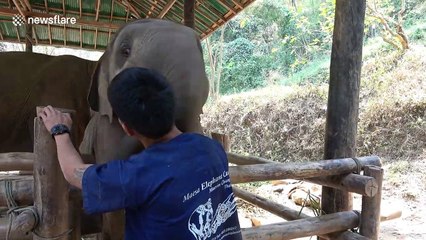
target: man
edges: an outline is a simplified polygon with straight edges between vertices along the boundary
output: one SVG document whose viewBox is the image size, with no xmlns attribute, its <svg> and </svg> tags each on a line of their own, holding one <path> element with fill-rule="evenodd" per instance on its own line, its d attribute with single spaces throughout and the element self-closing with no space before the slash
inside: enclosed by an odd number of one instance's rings
<svg viewBox="0 0 426 240">
<path fill-rule="evenodd" d="M 237 240 L 242 239 L 238 219 L 235 202 L 228 174 L 228 162 L 223 148 L 216 142 L 199 134 L 189 133 L 181 133 L 174 124 L 175 103 L 172 89 L 167 83 L 163 76 L 152 70 L 141 68 L 130 68 L 124 70 L 114 78 L 108 90 L 108 97 L 114 112 L 117 116 L 124 131 L 130 136 L 137 138 L 144 146 L 145 150 L 125 160 L 116 160 L 100 165 L 84 164 L 80 156 L 72 144 L 68 133 L 72 122 L 69 115 L 60 113 L 49 106 L 44 109 L 41 115 L 46 128 L 50 130 L 56 141 L 59 162 L 65 178 L 70 184 L 82 189 L 84 208 L 87 213 L 102 213 L 122 209 L 126 211 L 126 239 L 185 240 L 194 239 Z"/>
</svg>

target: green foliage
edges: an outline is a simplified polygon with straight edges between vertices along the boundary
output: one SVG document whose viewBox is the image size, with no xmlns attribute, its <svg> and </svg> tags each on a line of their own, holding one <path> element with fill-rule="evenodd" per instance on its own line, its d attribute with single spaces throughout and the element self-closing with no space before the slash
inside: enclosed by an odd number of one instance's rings
<svg viewBox="0 0 426 240">
<path fill-rule="evenodd" d="M 210 42 L 213 50 L 223 46 L 224 51 L 221 76 L 220 93 L 226 94 L 244 91 L 274 83 L 280 83 L 285 85 L 313 83 L 321 83 L 327 81 L 334 22 L 335 0 L 303 0 L 295 1 L 296 5 L 291 5 L 291 1 L 271 0 L 258 0 L 251 6 L 238 15 L 229 22 L 224 32 L 223 42 L 221 42 L 220 30 L 210 36 Z M 426 4 L 421 0 L 405 0 L 404 23 L 413 23 L 426 22 Z M 373 4 L 383 13 L 393 19 L 397 19 L 397 15 L 401 8 L 401 0 L 368 0 L 368 4 Z M 365 22 L 365 32 L 366 40 L 373 39 L 380 34 L 381 26 L 376 18 L 367 16 Z M 415 28 L 408 37 L 418 41 L 424 40 L 426 36 L 425 30 L 426 26 Z M 210 72 L 209 66 L 206 71 Z"/>
</svg>

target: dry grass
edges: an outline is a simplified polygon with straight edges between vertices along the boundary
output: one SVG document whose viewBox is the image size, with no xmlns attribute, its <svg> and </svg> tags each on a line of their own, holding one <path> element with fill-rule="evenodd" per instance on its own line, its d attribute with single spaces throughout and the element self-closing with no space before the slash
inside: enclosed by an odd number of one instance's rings
<svg viewBox="0 0 426 240">
<path fill-rule="evenodd" d="M 232 136 L 232 151 L 260 156 L 283 162 L 288 161 L 317 160 L 322 158 L 323 140 L 325 124 L 327 89 L 326 85 L 317 86 L 289 87 L 274 86 L 258 91 L 224 97 L 215 103 L 206 106 L 202 118 L 202 123 L 208 132 L 212 131 L 228 133 Z M 380 49 L 364 60 L 363 72 L 362 76 L 358 145 L 358 155 L 376 155 L 383 156 L 387 159 L 417 157 L 426 151 L 426 82 L 424 73 L 426 69 L 426 48 L 422 46 L 414 46 L 404 54 Z"/>
</svg>

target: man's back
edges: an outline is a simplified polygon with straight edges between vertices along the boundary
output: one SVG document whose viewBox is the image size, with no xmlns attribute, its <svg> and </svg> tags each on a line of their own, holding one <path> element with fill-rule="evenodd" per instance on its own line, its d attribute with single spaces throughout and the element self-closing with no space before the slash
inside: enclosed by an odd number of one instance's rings
<svg viewBox="0 0 426 240">
<path fill-rule="evenodd" d="M 149 147 L 141 153 L 125 161 L 116 161 L 108 166 L 109 170 L 116 169 L 116 175 L 111 177 L 119 178 L 122 195 L 116 196 L 104 206 L 96 200 L 91 204 L 91 199 L 107 194 L 107 189 L 99 191 L 98 196 L 88 196 L 85 209 L 90 212 L 97 212 L 120 206 L 124 206 L 126 210 L 126 239 L 198 239 L 241 239 L 236 207 L 228 174 L 226 155 L 222 148 L 217 142 L 198 134 L 182 134 L 169 141 L 153 145 Z M 91 169 L 88 176 L 99 173 L 96 169 Z M 107 176 L 101 176 L 102 180 Z"/>
</svg>

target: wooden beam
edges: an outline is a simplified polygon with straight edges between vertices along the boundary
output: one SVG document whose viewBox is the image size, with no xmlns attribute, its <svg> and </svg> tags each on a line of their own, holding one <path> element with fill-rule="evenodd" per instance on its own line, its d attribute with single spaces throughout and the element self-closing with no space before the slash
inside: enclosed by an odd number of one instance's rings
<svg viewBox="0 0 426 240">
<path fill-rule="evenodd" d="M 194 10 L 195 4 L 195 0 L 184 0 L 184 25 L 193 29 L 194 29 L 195 25 L 195 15 Z"/>
<path fill-rule="evenodd" d="M 106 44 L 109 44 L 111 40 L 111 30 L 109 30 L 108 35 L 108 43 Z"/>
<path fill-rule="evenodd" d="M 239 165 L 251 165 L 256 164 L 275 163 L 279 163 L 268 159 L 252 156 L 246 156 L 239 154 L 229 152 L 227 153 L 228 161 L 231 163 Z"/>
<path fill-rule="evenodd" d="M 218 4 L 219 3 L 226 8 L 235 15 L 237 14 L 237 13 L 233 7 L 234 6 L 230 6 L 229 4 L 222 0 L 217 0 Z"/>
<path fill-rule="evenodd" d="M 66 43 L 66 28 L 64 24 L 63 29 L 63 36 L 64 46 L 68 45 Z"/>
<path fill-rule="evenodd" d="M 18 28 L 15 26 L 14 27 L 17 35 L 18 41 L 19 42 L 21 42 L 20 35 Z"/>
<path fill-rule="evenodd" d="M 97 45 L 98 33 L 98 29 L 96 28 L 95 36 L 94 41 L 94 49 L 96 49 Z"/>
<path fill-rule="evenodd" d="M 343 175 L 328 177 L 321 178 L 305 179 L 305 181 L 311 182 L 317 184 L 335 189 L 342 190 L 348 192 L 356 193 L 360 194 L 364 196 L 373 197 L 377 193 L 378 189 L 378 184 L 376 180 L 372 177 L 355 174 L 349 174 L 347 175 Z"/>
<path fill-rule="evenodd" d="M 26 16 L 21 6 L 20 5 L 18 0 L 13 0 L 14 3 L 16 8 L 17 8 L 18 12 L 21 16 L 26 17 Z"/>
<path fill-rule="evenodd" d="M 236 196 L 250 203 L 284 219 L 289 220 L 294 220 L 306 218 L 310 218 L 311 216 L 305 214 L 293 209 L 274 202 L 265 198 L 251 193 L 233 186 L 233 191 Z M 346 231 L 345 232 L 341 232 L 322 235 L 322 237 L 329 239 L 336 240 L 340 239 L 341 240 L 347 239 L 356 240 L 356 239 L 363 240 L 367 240 L 369 239 L 357 234 L 352 232 Z"/>
<path fill-rule="evenodd" d="M 66 16 L 66 7 L 65 0 L 62 0 L 62 5 L 63 15 Z"/>
<path fill-rule="evenodd" d="M 110 23 L 112 23 L 114 11 L 115 0 L 111 0 L 110 16 Z"/>
<path fill-rule="evenodd" d="M 263 164 L 239 166 L 234 166 L 228 167 L 232 184 L 247 182 L 262 181 L 286 179 L 302 179 L 327 176 L 348 174 L 354 172 L 358 167 L 356 162 L 350 158 L 341 158 L 343 159 L 323 160 L 314 162 L 298 163 L 277 163 Z M 362 157 L 358 158 L 361 166 L 372 165 L 379 165 L 380 161 L 378 157 Z"/>
<path fill-rule="evenodd" d="M 130 9 L 133 13 L 138 19 L 141 19 L 142 17 L 140 14 L 140 13 L 132 3 L 128 0 L 126 1 L 129 6 Z"/>
<path fill-rule="evenodd" d="M 337 0 L 336 3 L 330 71 L 330 78 L 327 110 L 324 158 L 330 159 L 356 156 L 356 139 L 359 102 L 359 90 L 361 70 L 365 9 L 366 4 L 365 0 L 355 1 Z M 322 187 L 322 208 L 325 213 L 330 213 L 349 210 L 352 209 L 352 194 L 331 188 L 327 187 Z"/>
<path fill-rule="evenodd" d="M 356 228 L 359 224 L 359 217 L 357 213 L 353 211 L 346 211 L 344 212 L 335 213 L 317 217 L 313 217 L 275 224 L 265 225 L 246 229 L 242 229 L 242 235 L 244 240 L 285 240 L 319 235 L 323 235 L 334 232 L 343 231 L 349 229 Z"/>
<path fill-rule="evenodd" d="M 26 7 L 26 10 L 31 11 L 32 11 L 32 8 L 28 0 L 21 0 L 22 5 Z"/>
<path fill-rule="evenodd" d="M 40 6 L 41 5 L 33 5 L 33 10 L 37 10 L 37 12 L 45 13 L 45 8 Z M 95 13 L 85 12 L 81 12 L 82 16 L 89 17 L 93 17 L 93 19 L 96 15 Z M 50 12 L 62 12 L 62 8 L 59 8 L 59 9 L 52 6 L 51 6 L 48 8 L 52 11 Z M 67 14 L 80 15 L 80 12 L 67 9 Z M 99 19 L 109 19 L 110 15 L 102 15 L 100 12 L 99 17 Z M 114 15 L 114 19 L 117 20 L 125 20 L 125 17 L 115 16 Z M 55 15 L 57 15 L 56 13 Z"/>
<path fill-rule="evenodd" d="M 20 206 L 33 205 L 33 189 L 34 183 L 33 176 L 3 176 L 0 178 L 2 182 L 8 181 L 11 188 L 11 193 L 15 202 Z M 0 206 L 8 206 L 8 198 L 5 192 L 2 190 L 0 193 Z"/>
<path fill-rule="evenodd" d="M 32 31 L 36 42 L 36 45 L 38 45 L 38 38 L 36 30 L 36 26 L 33 25 L 32 27 Z"/>
<path fill-rule="evenodd" d="M 4 40 L 4 37 L 3 36 L 1 26 L 0 29 L 0 39 L 3 40 Z"/>
<path fill-rule="evenodd" d="M 44 0 L 45 9 L 46 13 L 50 14 L 49 13 L 49 9 L 47 0 Z M 81 1 L 82 0 L 80 0 L 80 1 Z"/>
<path fill-rule="evenodd" d="M 244 9 L 242 5 L 236 0 L 231 0 L 236 6 L 242 10 Z"/>
<path fill-rule="evenodd" d="M 32 33 L 32 24 L 27 24 L 26 22 L 25 27 L 26 32 L 25 35 L 25 51 L 28 52 L 33 52 Z"/>
<path fill-rule="evenodd" d="M 95 9 L 96 7 L 96 12 L 95 21 L 98 21 L 99 19 L 99 15 L 100 7 L 101 3 L 99 2 L 102 0 L 96 0 L 96 4 Z"/>
<path fill-rule="evenodd" d="M 148 13 L 149 14 L 145 17 L 147 18 L 151 17 L 151 16 L 155 10 L 156 7 L 158 2 L 155 0 L 153 1 L 155 2 L 151 5 L 150 10 Z"/>
<path fill-rule="evenodd" d="M 79 2 L 79 15 L 81 19 L 82 16 L 82 0 L 78 0 Z"/>
<path fill-rule="evenodd" d="M 48 32 L 49 42 L 51 46 L 52 44 L 52 39 L 51 26 L 52 25 L 48 24 Z"/>
<path fill-rule="evenodd" d="M 375 178 L 378 184 L 378 190 L 377 194 L 373 197 L 368 197 L 364 196 L 362 199 L 362 207 L 361 218 L 360 233 L 364 236 L 375 240 L 379 239 L 380 225 L 380 217 L 381 203 L 382 191 L 383 173 L 383 169 L 379 167 L 375 166 L 366 166 L 364 170 L 364 174 L 371 177 Z"/>
<path fill-rule="evenodd" d="M 158 16 L 157 17 L 157 18 L 161 18 L 162 19 L 168 12 L 172 7 L 176 1 L 177 0 L 170 0 L 162 10 Z"/>
<path fill-rule="evenodd" d="M 83 32 L 82 34 L 82 28 L 83 27 L 79 26 L 80 36 L 80 46 L 82 49 L 83 43 L 83 34 L 82 36 Z"/>
</svg>

